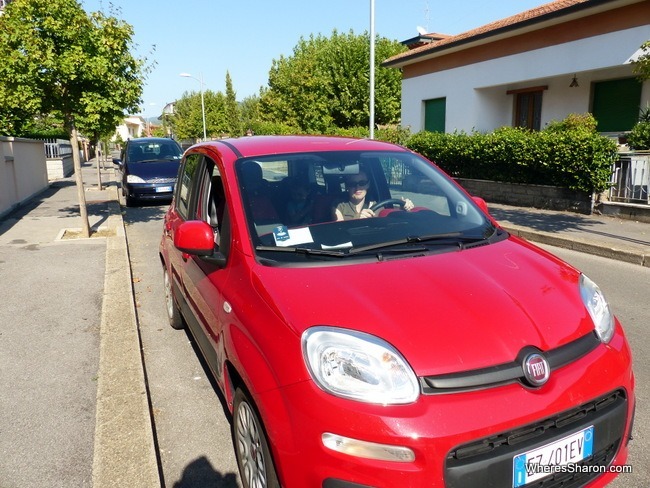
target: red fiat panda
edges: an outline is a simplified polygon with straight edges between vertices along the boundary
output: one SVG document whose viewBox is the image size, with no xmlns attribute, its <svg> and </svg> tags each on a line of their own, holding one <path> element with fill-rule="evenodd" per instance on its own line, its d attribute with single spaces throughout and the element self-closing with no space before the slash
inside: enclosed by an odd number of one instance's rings
<svg viewBox="0 0 650 488">
<path fill-rule="evenodd" d="M 631 354 L 622 328 L 596 284 L 568 264 L 503 230 L 488 214 L 484 202 L 472 198 L 432 163 L 401 147 L 376 141 L 323 137 L 252 137 L 199 144 L 185 152 L 173 201 L 165 217 L 160 249 L 169 319 L 173 328 L 189 327 L 232 411 L 234 446 L 244 486 L 348 488 L 381 487 L 554 487 L 603 486 L 616 476 L 608 467 L 626 462 L 635 402 Z"/>
</svg>

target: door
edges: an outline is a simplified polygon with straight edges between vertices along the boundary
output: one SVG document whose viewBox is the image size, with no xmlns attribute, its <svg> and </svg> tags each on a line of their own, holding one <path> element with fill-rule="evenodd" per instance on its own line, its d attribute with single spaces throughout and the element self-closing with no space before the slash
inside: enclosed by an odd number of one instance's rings
<svg viewBox="0 0 650 488">
<path fill-rule="evenodd" d="M 226 257 L 225 265 L 219 265 L 213 260 L 191 255 L 180 253 L 180 276 L 184 306 L 184 315 L 195 339 L 221 387 L 223 388 L 223 374 L 224 354 L 222 337 L 223 325 L 229 312 L 223 293 L 226 287 L 230 270 L 228 255 L 230 248 L 229 220 L 221 174 L 215 161 L 207 156 L 200 156 L 186 194 L 181 196 L 188 203 L 179 202 L 179 206 L 187 208 L 185 220 L 201 220 L 209 224 L 213 230 L 216 253 L 223 253 Z"/>
</svg>

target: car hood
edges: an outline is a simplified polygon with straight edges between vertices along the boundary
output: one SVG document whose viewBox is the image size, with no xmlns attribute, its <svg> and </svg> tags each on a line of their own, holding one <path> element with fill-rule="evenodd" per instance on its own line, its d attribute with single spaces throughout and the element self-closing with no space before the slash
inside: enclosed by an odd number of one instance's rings
<svg viewBox="0 0 650 488">
<path fill-rule="evenodd" d="M 269 305 L 300 335 L 309 326 L 324 325 L 360 330 L 381 337 L 399 350 L 419 375 L 435 375 L 486 367 L 513 361 L 524 346 L 535 346 L 542 350 L 552 349 L 593 331 L 593 325 L 579 295 L 579 272 L 541 249 L 512 237 L 505 241 L 469 250 L 383 262 L 303 268 L 255 267 L 255 287 Z"/>
<path fill-rule="evenodd" d="M 176 178 L 177 176 L 180 161 L 176 160 L 174 161 L 156 161 L 132 163 L 128 163 L 127 173 L 130 174 L 136 175 L 144 179 L 155 177 L 164 178 Z"/>
</svg>

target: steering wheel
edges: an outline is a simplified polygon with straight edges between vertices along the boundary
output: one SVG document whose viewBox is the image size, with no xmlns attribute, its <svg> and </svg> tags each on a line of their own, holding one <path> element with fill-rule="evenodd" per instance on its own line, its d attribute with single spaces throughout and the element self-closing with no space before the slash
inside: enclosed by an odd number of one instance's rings
<svg viewBox="0 0 650 488">
<path fill-rule="evenodd" d="M 383 207 L 386 207 L 394 205 L 399 205 L 403 210 L 404 208 L 406 203 L 404 200 L 398 199 L 387 199 L 382 201 L 381 201 L 373 205 L 373 206 L 369 208 L 374 212 Z"/>
</svg>

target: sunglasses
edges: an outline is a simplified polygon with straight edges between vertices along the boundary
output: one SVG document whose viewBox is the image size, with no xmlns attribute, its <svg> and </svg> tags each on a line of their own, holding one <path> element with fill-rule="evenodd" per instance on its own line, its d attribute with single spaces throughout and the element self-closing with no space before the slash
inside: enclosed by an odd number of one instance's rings
<svg viewBox="0 0 650 488">
<path fill-rule="evenodd" d="M 367 179 L 364 180 L 355 180 L 347 181 L 346 183 L 346 187 L 351 188 L 356 188 L 368 186 L 369 180 Z"/>
</svg>

